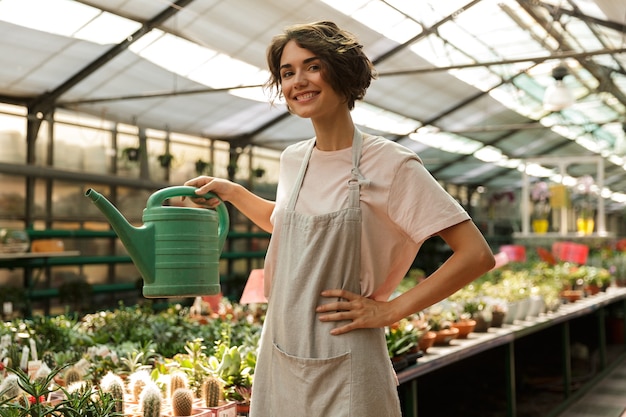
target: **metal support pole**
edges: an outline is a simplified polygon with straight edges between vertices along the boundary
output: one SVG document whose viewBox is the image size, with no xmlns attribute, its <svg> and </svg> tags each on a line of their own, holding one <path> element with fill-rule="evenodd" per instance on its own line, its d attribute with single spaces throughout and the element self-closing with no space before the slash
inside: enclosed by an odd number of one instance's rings
<svg viewBox="0 0 626 417">
<path fill-rule="evenodd" d="M 530 233 L 530 221 L 529 188 L 529 177 L 526 171 L 528 165 L 525 165 L 524 170 L 522 174 L 522 182 L 521 203 L 522 225 L 522 235 L 527 237 Z"/>
<path fill-rule="evenodd" d="M 598 335 L 599 339 L 599 351 L 600 369 L 602 370 L 606 369 L 607 365 L 607 352 L 606 345 L 607 341 L 606 336 L 606 312 L 605 307 L 598 309 L 596 316 L 597 318 Z"/>
<path fill-rule="evenodd" d="M 563 376 L 563 380 L 564 398 L 566 399 L 570 397 L 571 393 L 571 385 L 572 377 L 571 362 L 570 339 L 570 332 L 569 321 L 565 321 L 562 325 L 562 349 L 563 353 L 562 358 Z"/>
<path fill-rule="evenodd" d="M 507 417 L 514 417 L 517 415 L 516 406 L 516 400 L 515 365 L 514 344 L 512 340 L 505 347 L 505 359 L 506 381 L 507 413 Z"/>
</svg>

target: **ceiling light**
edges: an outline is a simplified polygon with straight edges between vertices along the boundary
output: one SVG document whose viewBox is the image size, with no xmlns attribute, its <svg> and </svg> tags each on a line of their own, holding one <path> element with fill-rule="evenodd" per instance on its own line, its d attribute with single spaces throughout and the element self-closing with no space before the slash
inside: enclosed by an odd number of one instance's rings
<svg viewBox="0 0 626 417">
<path fill-rule="evenodd" d="M 562 64 L 560 64 L 552 70 L 552 76 L 555 80 L 555 83 L 549 86 L 544 93 L 543 106 L 546 111 L 559 111 L 569 107 L 575 102 L 574 97 L 572 93 L 563 82 L 564 77 L 569 73 L 567 67 Z"/>
</svg>

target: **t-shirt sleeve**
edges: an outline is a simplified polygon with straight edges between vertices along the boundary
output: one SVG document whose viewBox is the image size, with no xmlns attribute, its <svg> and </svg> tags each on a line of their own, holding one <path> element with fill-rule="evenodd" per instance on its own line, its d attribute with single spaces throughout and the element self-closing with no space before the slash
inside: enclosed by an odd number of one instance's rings
<svg viewBox="0 0 626 417">
<path fill-rule="evenodd" d="M 389 193 L 389 215 L 393 220 L 414 242 L 419 244 L 428 238 L 442 230 L 469 219 L 469 215 L 465 210 L 436 180 L 417 158 L 409 158 L 401 164 L 393 180 Z"/>
</svg>

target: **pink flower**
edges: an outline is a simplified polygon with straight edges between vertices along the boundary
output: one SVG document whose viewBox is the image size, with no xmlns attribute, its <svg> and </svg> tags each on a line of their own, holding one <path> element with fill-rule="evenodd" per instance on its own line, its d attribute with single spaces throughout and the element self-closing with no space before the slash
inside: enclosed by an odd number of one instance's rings
<svg viewBox="0 0 626 417">
<path fill-rule="evenodd" d="M 537 181 L 533 186 L 531 190 L 531 200 L 535 202 L 540 202 L 548 200 L 550 196 L 550 191 L 547 183 L 543 181 Z"/>
</svg>

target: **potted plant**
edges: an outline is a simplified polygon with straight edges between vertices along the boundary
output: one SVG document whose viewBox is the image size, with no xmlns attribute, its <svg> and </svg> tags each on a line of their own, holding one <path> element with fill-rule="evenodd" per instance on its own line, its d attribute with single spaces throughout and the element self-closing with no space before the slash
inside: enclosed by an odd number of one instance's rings
<svg viewBox="0 0 626 417">
<path fill-rule="evenodd" d="M 386 341 L 389 356 L 392 361 L 395 371 L 405 368 L 418 357 L 413 356 L 410 361 L 408 357 L 409 352 L 415 354 L 419 348 L 418 345 L 420 334 L 413 326 L 411 322 L 405 318 L 385 328 Z"/>
<path fill-rule="evenodd" d="M 253 173 L 255 177 L 259 178 L 263 177 L 265 173 L 265 169 L 261 167 L 260 167 L 253 169 Z"/>
<path fill-rule="evenodd" d="M 174 160 L 174 156 L 169 153 L 160 154 L 157 158 L 159 162 L 161 167 L 166 168 L 170 167 L 173 160 Z"/>
<path fill-rule="evenodd" d="M 197 176 L 198 175 L 203 175 L 207 173 L 210 169 L 211 165 L 211 163 L 203 160 L 202 159 L 198 159 L 195 163 L 195 168 Z"/>
<path fill-rule="evenodd" d="M 122 155 L 126 157 L 128 161 L 138 161 L 140 156 L 140 148 L 136 147 L 127 147 L 122 150 Z"/>
<path fill-rule="evenodd" d="M 584 265 L 579 268 L 584 269 L 584 288 L 585 292 L 589 295 L 593 295 L 605 290 L 611 284 L 612 278 L 610 273 L 607 269 L 593 266 Z"/>
<path fill-rule="evenodd" d="M 579 178 L 575 187 L 574 196 L 574 202 L 577 213 L 576 223 L 578 234 L 587 235 L 593 233 L 595 223 L 594 214 L 594 205 L 592 201 L 596 186 L 595 186 L 593 177 L 589 175 L 584 175 Z"/>
<path fill-rule="evenodd" d="M 549 223 L 548 218 L 550 211 L 550 206 L 549 201 L 550 195 L 550 191 L 547 183 L 543 181 L 538 181 L 533 186 L 531 190 L 531 201 L 533 202 L 532 217 L 532 225 L 534 233 L 543 234 L 548 231 Z"/>
<path fill-rule="evenodd" d="M 455 320 L 455 315 L 448 302 L 445 300 L 430 307 L 426 312 L 427 321 L 431 330 L 436 333 L 434 344 L 437 345 L 447 345 L 453 340 L 457 338 L 459 332 L 458 328 L 454 328 L 452 325 Z"/>
<path fill-rule="evenodd" d="M 227 169 L 228 177 L 230 178 L 234 178 L 238 170 L 238 165 L 234 162 L 232 162 L 228 164 Z"/>
</svg>

